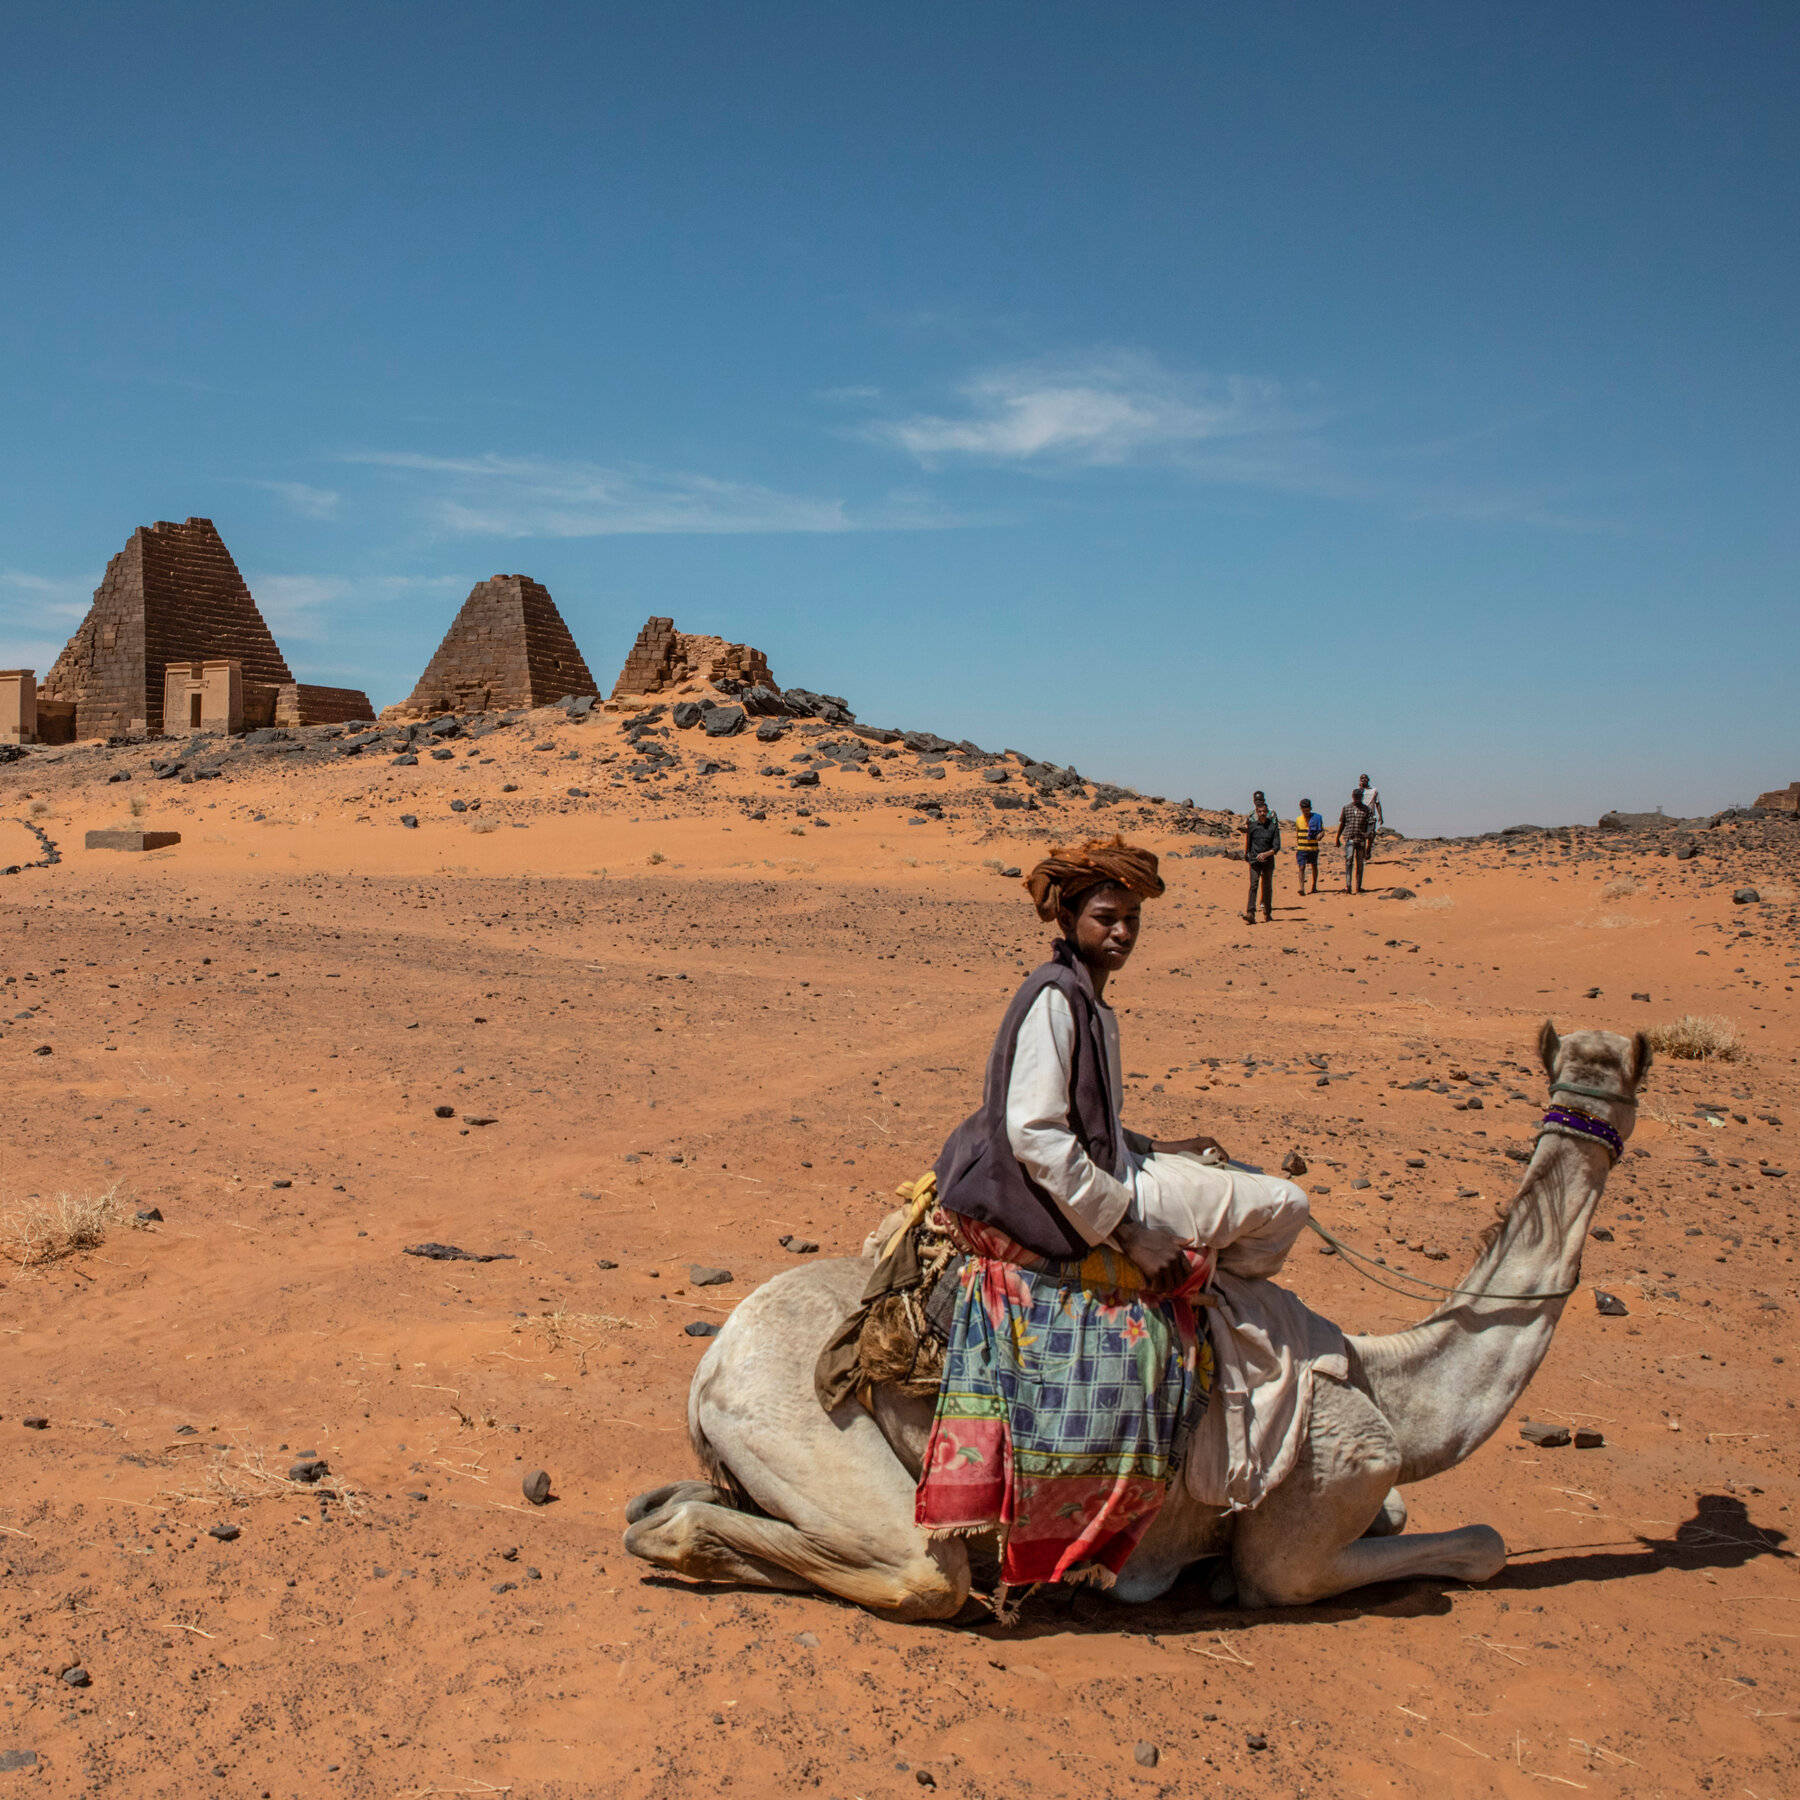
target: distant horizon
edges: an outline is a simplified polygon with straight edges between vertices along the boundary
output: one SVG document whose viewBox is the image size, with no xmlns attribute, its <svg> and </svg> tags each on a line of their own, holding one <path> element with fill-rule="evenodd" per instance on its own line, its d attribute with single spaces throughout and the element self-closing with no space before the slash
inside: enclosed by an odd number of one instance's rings
<svg viewBox="0 0 1800 1800">
<path fill-rule="evenodd" d="M 1041 5 L 852 9 L 788 0 L 749 13 L 704 0 L 526 11 L 468 0 L 430 32 L 396 9 L 322 0 L 302 14 L 192 0 L 175 32 L 157 15 L 78 3 L 19 17 L 3 72 L 10 168 L 0 207 L 13 272 L 0 354 L 11 430 L 0 437 L 0 652 L 45 671 L 128 532 L 157 518 L 213 517 L 296 668 L 391 702 L 424 665 L 457 603 L 495 568 L 531 573 L 601 663 L 652 613 L 765 650 L 778 676 L 954 738 L 1017 745 L 1152 793 L 1337 808 L 1366 768 L 1398 827 L 1429 836 L 1641 810 L 1700 817 L 1800 776 L 1800 343 L 1791 327 L 1800 256 L 1800 12 L 1728 0 L 1702 14 L 1667 0 L 1481 10 Z"/>
<path fill-rule="evenodd" d="M 712 635 L 763 650 L 754 633 L 740 635 L 726 630 L 697 633 L 676 614 L 648 611 L 638 616 L 637 623 L 625 630 L 615 655 L 606 655 L 597 663 L 583 638 L 583 633 L 553 589 L 544 583 L 597 682 L 596 698 L 610 698 L 612 686 L 643 624 L 652 617 L 673 617 L 675 628 L 687 635 Z M 1486 824 L 1458 831 L 1402 831 L 1408 839 L 1449 839 L 1481 837 L 1512 827 L 1529 825 L 1550 830 L 1565 826 L 1593 826 L 1602 813 L 1612 811 L 1642 814 L 1660 813 L 1674 821 L 1705 819 L 1732 808 L 1753 805 L 1755 793 L 1745 798 L 1724 800 L 1691 813 L 1668 812 L 1661 804 L 1642 807 L 1601 807 L 1592 818 L 1564 819 L 1508 819 L 1504 825 Z M 447 600 L 438 632 L 424 649 L 411 676 L 387 678 L 385 685 L 377 679 L 338 679 L 326 685 L 352 686 L 367 695 L 376 713 L 407 699 L 469 593 Z M 929 731 L 945 736 L 951 735 L 934 722 L 870 717 L 853 691 L 840 693 L 860 724 L 886 729 Z M 1176 792 L 1170 789 L 1161 794 L 1165 800 L 1190 800 L 1199 808 L 1247 813 L 1250 809 L 1248 796 L 1237 806 L 1210 798 L 1200 790 Z M 1147 797 L 1158 790 L 1152 784 L 1103 768 L 1079 768 L 1084 777 L 1128 787 Z M 839 692 L 826 680 L 787 678 L 771 657 L 771 671 L 781 688 L 804 688 L 814 692 Z M 283 653 L 288 655 L 279 626 L 270 619 L 253 575 L 239 562 L 239 570 Z M 10 658 L 5 641 L 0 639 L 0 668 L 32 668 L 40 682 L 46 675 L 56 656 L 39 665 Z M 211 513 L 189 512 L 174 520 L 146 520 L 136 529 L 148 529 L 159 523 L 179 523 L 191 518 L 208 519 L 219 531 L 228 551 L 232 549 L 230 537 Z M 1309 789 L 1304 797 L 1312 798 L 1316 810 L 1327 812 L 1329 828 L 1336 815 L 1336 808 L 1350 797 L 1348 787 L 1340 798 L 1323 799 Z M 305 682 L 318 680 L 317 670 L 302 657 L 287 656 L 297 681 Z M 1038 759 L 1066 767 L 1079 766 L 1074 758 L 1051 753 L 1040 744 L 1027 752 Z M 956 740 L 974 742 L 991 754 L 1019 746 L 985 742 L 977 731 L 960 732 Z M 529 569 L 511 568 L 471 577 L 470 590 L 484 581 L 510 575 L 521 575 L 536 580 Z M 1297 810 L 1299 795 L 1290 803 L 1276 804 L 1276 811 L 1286 820 Z M 1754 790 L 1759 793 L 1788 785 L 1786 781 L 1774 780 Z M 1103 815 L 1095 815 L 1096 830 L 1105 824 Z M 602 668 L 613 671 L 610 676 L 602 675 Z M 340 667 L 335 673 L 341 678 L 345 673 Z M 130 535 L 118 547 L 123 551 Z M 1379 778 L 1373 785 L 1383 788 Z M 1383 789 L 1384 806 L 1388 797 Z"/>
</svg>

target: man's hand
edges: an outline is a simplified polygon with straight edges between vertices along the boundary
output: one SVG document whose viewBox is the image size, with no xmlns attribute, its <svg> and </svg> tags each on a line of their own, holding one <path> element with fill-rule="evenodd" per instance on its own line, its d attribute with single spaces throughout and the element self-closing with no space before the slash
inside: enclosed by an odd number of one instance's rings
<svg viewBox="0 0 1800 1800">
<path fill-rule="evenodd" d="M 1168 1291 L 1179 1285 L 1187 1270 L 1183 1243 L 1171 1235 L 1126 1218 L 1115 1230 L 1114 1238 L 1127 1257 L 1144 1275 L 1153 1291 Z"/>
<path fill-rule="evenodd" d="M 1213 1137 L 1204 1134 L 1200 1134 L 1187 1139 L 1156 1142 L 1152 1147 L 1157 1152 L 1173 1154 L 1200 1154 L 1209 1149 L 1217 1150 L 1229 1160 L 1229 1156 L 1222 1145 Z"/>
</svg>

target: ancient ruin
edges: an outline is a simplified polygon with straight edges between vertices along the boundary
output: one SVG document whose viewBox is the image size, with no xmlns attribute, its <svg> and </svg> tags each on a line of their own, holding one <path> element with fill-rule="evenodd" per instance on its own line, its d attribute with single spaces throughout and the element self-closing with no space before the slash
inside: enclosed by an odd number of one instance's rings
<svg viewBox="0 0 1800 1800">
<path fill-rule="evenodd" d="M 1758 796 L 1755 803 L 1758 808 L 1790 812 L 1800 815 L 1800 779 L 1789 784 L 1786 788 L 1769 791 Z M 0 675 L 0 682 L 5 678 Z"/>
<path fill-rule="evenodd" d="M 730 643 L 719 637 L 678 632 L 671 618 L 652 616 L 641 630 L 613 687 L 613 699 L 672 692 L 690 683 L 707 684 L 731 693 L 743 687 L 763 687 L 779 692 L 764 654 L 751 646 Z"/>
<path fill-rule="evenodd" d="M 295 725 L 373 719 L 368 697 L 358 691 L 297 682 L 212 521 L 192 516 L 182 525 L 167 521 L 136 530 L 123 551 L 113 557 L 84 620 L 28 703 L 31 670 L 0 674 L 0 737 L 42 742 L 193 729 L 240 730 L 244 721 Z M 175 695 L 176 714 L 164 713 L 170 695 Z"/>
<path fill-rule="evenodd" d="M 594 679 L 546 588 L 523 574 L 497 574 L 473 587 L 407 701 L 384 711 L 384 717 L 426 717 L 435 714 L 544 706 L 568 697 L 598 693 Z"/>
</svg>

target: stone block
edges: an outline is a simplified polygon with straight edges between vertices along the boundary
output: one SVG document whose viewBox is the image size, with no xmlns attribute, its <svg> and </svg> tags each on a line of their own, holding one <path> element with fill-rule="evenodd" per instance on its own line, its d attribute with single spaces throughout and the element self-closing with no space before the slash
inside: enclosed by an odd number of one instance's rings
<svg viewBox="0 0 1800 1800">
<path fill-rule="evenodd" d="M 105 849 L 124 851 L 151 851 L 175 845 L 181 841 L 181 833 L 174 831 L 159 831 L 134 828 L 88 830 L 85 839 L 85 847 L 90 850 Z"/>
</svg>

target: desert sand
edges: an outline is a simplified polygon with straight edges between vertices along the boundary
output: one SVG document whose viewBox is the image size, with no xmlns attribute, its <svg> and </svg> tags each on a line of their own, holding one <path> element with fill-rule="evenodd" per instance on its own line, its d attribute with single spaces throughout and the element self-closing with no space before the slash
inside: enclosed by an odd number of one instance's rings
<svg viewBox="0 0 1800 1800">
<path fill-rule="evenodd" d="M 1794 829 L 1761 823 L 1383 845 L 1363 897 L 1298 898 L 1283 855 L 1274 925 L 1249 929 L 1217 815 L 1131 798 L 999 811 L 980 767 L 928 778 L 910 752 L 790 788 L 793 748 L 672 733 L 677 769 L 634 775 L 617 714 L 546 711 L 407 766 L 333 743 L 196 746 L 186 773 L 224 757 L 217 779 L 155 778 L 176 745 L 36 751 L 0 770 L 0 1052 L 7 1100 L 0 1206 L 113 1193 L 119 1214 L 101 1244 L 35 1268 L 1 1262 L 0 1783 L 19 1793 L 190 1796 L 968 1795 L 1781 1795 L 1800 1792 L 1800 1574 L 1795 1549 L 1800 1078 Z M 693 1470 L 682 1419 L 699 1335 L 807 1243 L 848 1256 L 975 1100 L 995 1020 L 1047 939 L 1009 870 L 1091 828 L 1121 828 L 1164 854 L 1169 887 L 1115 991 L 1125 1033 L 1130 1122 L 1161 1134 L 1205 1130 L 1265 1167 L 1299 1150 L 1319 1218 L 1387 1262 L 1447 1282 L 1512 1185 L 1544 1100 L 1531 1048 L 1539 1022 L 1632 1031 L 1696 1012 L 1736 1021 L 1743 1061 L 1658 1061 L 1554 1348 L 1516 1416 L 1599 1428 L 1602 1447 L 1537 1449 L 1509 1424 L 1462 1468 L 1408 1492 L 1415 1530 L 1485 1520 L 1506 1536 L 1511 1565 L 1483 1587 L 1420 1581 L 1283 1613 L 1219 1609 L 1198 1576 L 1141 1610 L 1086 1592 L 1039 1593 L 1017 1625 L 898 1626 L 827 1599 L 710 1590 L 661 1577 L 620 1553 L 625 1501 Z M 1425 1311 L 1365 1283 L 1308 1237 L 1287 1266 L 1295 1290 L 1350 1329 L 1390 1329 Z M 145 855 L 82 848 L 91 827 L 176 829 L 180 845 Z M 403 1252 L 428 1240 L 505 1260 L 433 1262 Z M 541 1468 L 554 1498 L 527 1505 L 521 1478 Z M 329 1465 L 317 1485 L 287 1479 L 305 1457 Z"/>
</svg>

